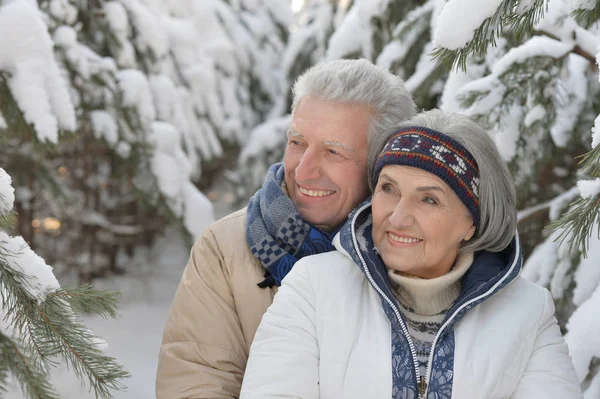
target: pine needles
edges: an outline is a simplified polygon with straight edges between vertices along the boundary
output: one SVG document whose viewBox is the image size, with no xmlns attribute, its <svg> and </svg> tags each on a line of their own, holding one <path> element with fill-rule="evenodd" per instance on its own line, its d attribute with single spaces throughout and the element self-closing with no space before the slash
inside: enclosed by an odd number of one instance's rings
<svg viewBox="0 0 600 399">
<path fill-rule="evenodd" d="M 126 388 L 120 381 L 130 375 L 111 357 L 107 356 L 102 352 L 98 339 L 80 320 L 78 313 L 90 313 L 97 314 L 105 318 L 113 318 L 117 316 L 117 306 L 118 294 L 96 290 L 88 286 L 70 289 L 62 289 L 48 294 L 43 301 L 33 298 L 25 287 L 30 283 L 26 274 L 8 266 L 7 257 L 16 256 L 0 247 L 0 296 L 4 321 L 14 333 L 9 336 L 0 329 L 0 391 L 9 374 L 13 375 L 19 383 L 24 393 L 31 399 L 49 399 L 58 398 L 48 379 L 48 370 L 60 363 L 65 363 L 77 376 L 80 380 L 86 380 L 96 397 L 106 399 L 112 397 L 111 391 Z"/>
</svg>

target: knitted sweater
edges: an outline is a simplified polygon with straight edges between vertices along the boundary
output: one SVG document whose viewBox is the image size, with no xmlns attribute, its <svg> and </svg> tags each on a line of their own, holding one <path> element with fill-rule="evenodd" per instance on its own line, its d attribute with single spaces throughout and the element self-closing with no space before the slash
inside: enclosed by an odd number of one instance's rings
<svg viewBox="0 0 600 399">
<path fill-rule="evenodd" d="M 435 336 L 439 330 L 448 310 L 457 298 L 460 292 L 460 280 L 472 264 L 473 260 L 473 253 L 463 253 L 457 258 L 453 267 L 447 274 L 433 279 L 422 279 L 401 274 L 397 271 L 389 270 L 389 276 L 394 290 L 394 294 L 399 303 L 399 309 L 403 313 L 409 333 L 413 341 L 419 366 L 420 375 L 425 377 L 432 343 Z"/>
</svg>

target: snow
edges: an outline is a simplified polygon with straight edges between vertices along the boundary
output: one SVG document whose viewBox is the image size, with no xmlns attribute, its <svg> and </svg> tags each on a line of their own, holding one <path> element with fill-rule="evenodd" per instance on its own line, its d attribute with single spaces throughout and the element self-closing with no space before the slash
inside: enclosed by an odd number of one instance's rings
<svg viewBox="0 0 600 399">
<path fill-rule="evenodd" d="M 464 108 L 457 97 L 458 90 L 469 83 L 481 77 L 485 71 L 485 66 L 470 63 L 465 72 L 459 69 L 450 71 L 444 87 L 440 101 L 440 109 L 446 112 L 459 113 L 464 112 Z"/>
<path fill-rule="evenodd" d="M 600 267 L 598 267 L 598 261 L 600 258 L 600 240 L 597 234 L 593 234 L 590 238 L 589 247 L 586 257 L 581 259 L 575 274 L 574 280 L 576 285 L 573 294 L 573 303 L 578 306 L 580 305 L 590 298 L 596 287 L 600 286 Z M 595 223 L 591 231 L 598 232 L 598 224 Z"/>
<path fill-rule="evenodd" d="M 546 115 L 546 110 L 542 105 L 538 104 L 531 109 L 530 109 L 528 113 L 525 115 L 524 122 L 523 122 L 525 127 L 530 127 L 536 122 L 544 119 Z"/>
<path fill-rule="evenodd" d="M 506 55 L 496 62 L 492 69 L 492 75 L 500 76 L 510 69 L 515 64 L 522 63 L 528 59 L 535 56 L 545 57 L 560 58 L 564 56 L 572 50 L 573 46 L 561 42 L 545 36 L 535 36 L 520 46 L 512 48 Z"/>
<path fill-rule="evenodd" d="M 15 197 L 14 193 L 14 189 L 11 184 L 12 183 L 12 179 L 4 169 L 0 167 L 0 216 L 5 215 L 13 209 Z"/>
<path fill-rule="evenodd" d="M 573 9 L 584 9 L 593 10 L 596 5 L 596 0 L 567 0 L 567 4 Z"/>
<path fill-rule="evenodd" d="M 413 93 L 423 84 L 425 80 L 430 78 L 432 72 L 435 68 L 436 63 L 435 62 L 430 55 L 430 53 L 433 49 L 433 43 L 429 42 L 431 43 L 426 44 L 417 64 L 415 72 L 410 78 L 406 80 L 405 85 L 408 90 Z"/>
<path fill-rule="evenodd" d="M 541 286 L 546 286 L 550 283 L 555 266 L 559 260 L 555 240 L 559 234 L 553 233 L 550 237 L 536 247 L 535 248 L 525 263 L 520 276 Z"/>
<path fill-rule="evenodd" d="M 184 204 L 185 202 L 184 214 L 183 218 L 186 229 L 191 233 L 194 238 L 198 238 L 202 233 L 213 221 L 213 208 L 212 204 L 205 195 L 196 188 L 190 181 L 184 183 L 183 188 Z"/>
<path fill-rule="evenodd" d="M 112 147 L 117 143 L 119 139 L 118 132 L 118 127 L 116 122 L 112 115 L 106 111 L 102 110 L 98 110 L 90 112 L 90 118 L 95 136 L 98 138 L 104 138 Z"/>
<path fill-rule="evenodd" d="M 47 295 L 58 290 L 60 286 L 54 275 L 51 267 L 47 265 L 45 261 L 33 251 L 31 249 L 21 236 L 12 237 L 0 230 L 0 247 L 4 253 L 15 255 L 3 255 L 3 260 L 6 264 L 10 268 L 25 275 L 23 287 L 32 299 L 36 299 L 40 304 L 45 299 Z"/>
<path fill-rule="evenodd" d="M 156 121 L 152 123 L 149 141 L 154 147 L 154 153 L 151 160 L 151 166 L 153 173 L 156 177 L 160 190 L 169 200 L 170 207 L 176 215 L 182 217 L 184 224 L 190 233 L 196 238 L 201 234 L 205 227 L 213 221 L 213 210 L 210 202 L 189 180 L 192 173 L 192 166 L 181 146 L 181 134 L 175 127 L 165 122 Z"/>
<path fill-rule="evenodd" d="M 594 122 L 594 126 L 592 129 L 592 148 L 595 148 L 600 142 L 600 115 L 598 115 L 595 120 Z M 597 66 L 600 66 L 600 52 L 596 54 L 596 62 Z M 599 81 L 600 79 L 600 68 L 598 68 L 599 70 Z M 600 49 L 599 45 L 597 49 Z"/>
<path fill-rule="evenodd" d="M 554 143 L 558 147 L 565 147 L 577 123 L 581 109 L 585 106 L 588 95 L 588 83 L 585 76 L 589 65 L 588 61 L 581 57 L 570 53 L 568 60 L 568 76 L 557 81 L 556 108 L 556 118 L 555 123 L 551 126 L 550 133 Z"/>
<path fill-rule="evenodd" d="M 600 193 L 600 178 L 596 178 L 595 180 L 581 180 L 577 182 L 577 186 L 580 191 L 582 198 L 592 198 L 596 196 Z"/>
<path fill-rule="evenodd" d="M 569 348 L 569 352 L 574 363 L 575 369 L 580 381 L 583 381 L 587 374 L 590 362 L 593 357 L 600 357 L 600 318 L 597 317 L 600 306 L 600 286 L 597 286 L 591 297 L 577 308 L 573 313 L 566 326 L 567 331 L 565 339 Z"/>
<path fill-rule="evenodd" d="M 155 58 L 159 59 L 165 56 L 169 49 L 169 42 L 167 36 L 164 31 L 156 14 L 138 0 L 129 0 L 122 3 L 130 14 L 136 34 L 135 38 L 138 49 L 143 52 L 150 50 Z"/>
<path fill-rule="evenodd" d="M 27 122 L 33 124 L 40 141 L 56 142 L 58 138 L 58 129 L 75 130 L 75 114 L 66 83 L 61 74 L 53 55 L 53 44 L 39 10 L 35 8 L 28 3 L 19 1 L 10 3 L 0 7 L 0 70 L 8 71 L 11 75 L 8 81 L 8 85 Z"/>
<path fill-rule="evenodd" d="M 466 84 L 455 93 L 459 100 L 473 94 L 477 94 L 478 98 L 470 107 L 463 111 L 467 115 L 472 117 L 479 116 L 487 116 L 490 121 L 495 121 L 498 117 L 503 99 L 506 92 L 506 88 L 496 76 L 492 75 L 487 76 L 473 81 Z M 502 154 L 504 159 L 509 159 L 512 154 Z"/>
<path fill-rule="evenodd" d="M 120 2 L 116 1 L 108 1 L 103 4 L 103 9 L 105 16 L 107 22 L 112 31 L 116 33 L 120 33 L 126 36 L 130 30 L 128 19 L 127 12 L 124 7 Z"/>
<path fill-rule="evenodd" d="M 513 103 L 509 108 L 502 120 L 502 126 L 493 135 L 494 140 L 499 151 L 505 161 L 508 162 L 513 159 L 516 154 L 518 145 L 518 140 L 521 135 L 520 124 L 523 117 L 523 109 L 521 105 L 517 103 Z"/>
<path fill-rule="evenodd" d="M 330 38 L 327 51 L 326 60 L 331 60 L 343 58 L 344 56 L 358 52 L 362 56 L 367 58 L 371 54 L 370 43 L 364 43 L 370 40 L 370 35 L 367 27 L 362 18 L 358 13 L 358 8 L 355 4 L 348 12 L 343 20 L 341 26 L 336 29 Z M 363 48 L 365 44 L 367 48 Z"/>
<path fill-rule="evenodd" d="M 535 3 L 535 0 L 520 0 L 515 11 L 518 15 L 523 15 L 533 7 Z"/>
<path fill-rule="evenodd" d="M 76 46 L 77 44 L 77 32 L 72 27 L 68 26 L 60 26 L 54 30 L 53 38 L 55 45 L 66 48 Z"/>
<path fill-rule="evenodd" d="M 239 157 L 239 163 L 244 164 L 248 162 L 251 157 L 260 157 L 261 152 L 271 150 L 282 146 L 287 140 L 285 133 L 291 124 L 291 115 L 271 120 L 258 126 L 250 133 L 248 141 L 244 147 Z"/>
<path fill-rule="evenodd" d="M 141 71 L 133 69 L 127 69 L 118 71 L 118 81 L 123 94 L 123 105 L 136 109 L 143 122 L 148 123 L 154 120 L 156 115 L 153 103 L 152 93 L 147 78 Z"/>
<path fill-rule="evenodd" d="M 49 11 L 52 16 L 62 22 L 69 24 L 74 24 L 77 18 L 78 11 L 76 7 L 70 4 L 68 0 L 51 0 L 49 6 Z"/>
<path fill-rule="evenodd" d="M 596 399 L 600 398 L 600 373 L 597 373 L 592 379 L 589 386 L 584 393 L 584 399 Z"/>
<path fill-rule="evenodd" d="M 437 46 L 452 50 L 457 50 L 463 48 L 473 39 L 476 29 L 487 19 L 493 16 L 503 0 L 479 0 L 476 7 L 473 6 L 472 0 L 453 0 L 446 3 L 437 21 L 434 33 L 434 42 Z M 467 8 L 469 13 L 464 13 Z"/>
<path fill-rule="evenodd" d="M 128 20 L 127 12 L 122 4 L 116 1 L 109 1 L 104 4 L 103 9 L 106 16 L 107 23 L 111 31 L 115 36 L 118 42 L 117 54 L 115 56 L 117 64 L 121 67 L 126 68 L 132 68 L 136 66 L 135 55 L 135 49 L 129 40 L 129 36 L 131 31 Z"/>
<path fill-rule="evenodd" d="M 595 119 L 594 126 L 592 129 L 592 148 L 596 148 L 596 147 L 600 142 L 600 115 Z"/>
</svg>

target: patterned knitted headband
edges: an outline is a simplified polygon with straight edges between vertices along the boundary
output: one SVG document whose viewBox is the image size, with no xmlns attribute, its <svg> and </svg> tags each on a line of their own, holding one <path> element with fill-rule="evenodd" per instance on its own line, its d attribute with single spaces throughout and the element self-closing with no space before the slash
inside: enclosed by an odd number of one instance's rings
<svg viewBox="0 0 600 399">
<path fill-rule="evenodd" d="M 459 143 L 441 132 L 421 127 L 407 127 L 396 132 L 387 142 L 377 160 L 372 178 L 374 188 L 382 168 L 387 165 L 402 165 L 420 168 L 441 178 L 456 194 L 472 215 L 475 226 L 479 225 L 480 212 L 479 207 L 479 171 L 476 161 L 468 151 Z"/>
</svg>

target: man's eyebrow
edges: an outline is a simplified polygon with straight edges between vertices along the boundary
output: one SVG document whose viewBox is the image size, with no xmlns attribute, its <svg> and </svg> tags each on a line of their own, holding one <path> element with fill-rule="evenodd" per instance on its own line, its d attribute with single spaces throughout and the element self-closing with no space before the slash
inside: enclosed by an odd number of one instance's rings
<svg viewBox="0 0 600 399">
<path fill-rule="evenodd" d="M 337 147 L 341 148 L 347 152 L 350 153 L 354 153 L 357 151 L 353 148 L 352 148 L 349 146 L 347 144 L 336 141 L 324 141 L 323 144 L 329 146 Z"/>
<path fill-rule="evenodd" d="M 288 138 L 290 137 L 294 137 L 303 138 L 303 135 L 292 129 L 288 129 L 288 131 L 286 133 Z"/>
</svg>

